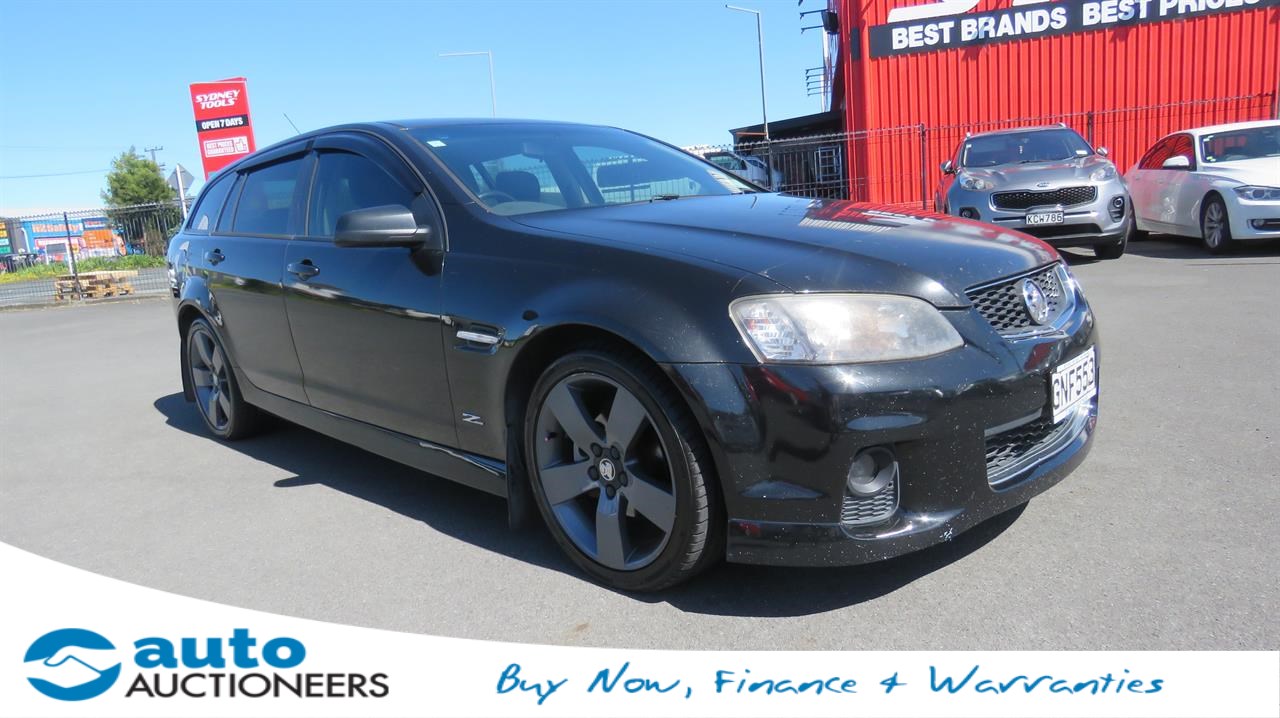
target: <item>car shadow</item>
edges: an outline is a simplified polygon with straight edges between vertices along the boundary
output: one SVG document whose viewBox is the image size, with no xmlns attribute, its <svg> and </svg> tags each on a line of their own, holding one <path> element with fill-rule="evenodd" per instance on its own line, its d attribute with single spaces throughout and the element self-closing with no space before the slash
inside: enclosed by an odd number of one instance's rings
<svg viewBox="0 0 1280 718">
<path fill-rule="evenodd" d="M 1239 244 L 1230 251 L 1221 255 L 1212 255 L 1203 246 L 1198 238 L 1182 237 L 1172 235 L 1152 234 L 1146 240 L 1130 242 L 1127 247 L 1126 254 L 1162 259 L 1205 261 L 1221 264 L 1235 258 L 1280 257 L 1280 241 L 1272 240 Z"/>
<path fill-rule="evenodd" d="M 220 445 L 294 474 L 272 484 L 281 489 L 318 484 L 387 508 L 454 538 L 527 563 L 564 573 L 576 580 L 587 580 L 564 555 L 540 521 L 532 528 L 509 530 L 504 500 L 419 471 L 282 420 L 274 419 L 270 430 L 252 438 Z M 974 527 L 951 541 L 909 555 L 864 566 L 825 568 L 785 568 L 722 563 L 691 582 L 654 594 L 615 593 L 643 603 L 667 603 L 685 612 L 746 617 L 788 617 L 814 614 L 854 605 L 885 596 L 980 549 L 1012 525 L 1026 507 L 1021 506 Z M 214 442 L 194 409 L 179 392 L 158 398 L 153 405 L 171 427 Z"/>
</svg>

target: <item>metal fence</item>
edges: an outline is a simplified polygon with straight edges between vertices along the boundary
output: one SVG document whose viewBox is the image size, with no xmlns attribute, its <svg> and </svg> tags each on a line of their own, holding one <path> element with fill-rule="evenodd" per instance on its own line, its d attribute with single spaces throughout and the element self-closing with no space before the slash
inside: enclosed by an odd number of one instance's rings
<svg viewBox="0 0 1280 718">
<path fill-rule="evenodd" d="M 1106 146 L 1118 168 L 1125 172 L 1160 136 L 1183 129 L 1221 123 L 1275 118 L 1276 93 L 1215 98 L 1183 102 L 1112 108 L 942 126 L 912 125 L 855 132 L 685 148 L 757 183 L 787 193 L 813 197 L 854 199 L 930 209 L 941 174 L 939 165 L 951 156 L 967 134 L 1023 126 L 1062 124 L 1075 129 L 1095 146 Z M 745 164 L 742 159 L 756 159 L 757 166 Z M 767 176 L 763 166 L 766 162 L 774 168 Z"/>
<path fill-rule="evenodd" d="M 46 213 L 6 219 L 14 252 L 0 257 L 0 306 L 70 302 L 167 293 L 170 287 L 163 261 L 169 240 L 179 229 L 184 211 L 177 201 L 128 206 Z"/>
</svg>

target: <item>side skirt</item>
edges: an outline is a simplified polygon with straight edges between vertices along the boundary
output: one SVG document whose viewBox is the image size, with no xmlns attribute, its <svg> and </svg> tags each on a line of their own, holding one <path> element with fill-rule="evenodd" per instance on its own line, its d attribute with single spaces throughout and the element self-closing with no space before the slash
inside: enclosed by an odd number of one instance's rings
<svg viewBox="0 0 1280 718">
<path fill-rule="evenodd" d="M 384 429 L 268 393 L 253 386 L 235 368 L 238 385 L 247 402 L 277 416 L 325 435 L 425 472 L 505 498 L 508 492 L 506 464 L 501 462 Z"/>
</svg>

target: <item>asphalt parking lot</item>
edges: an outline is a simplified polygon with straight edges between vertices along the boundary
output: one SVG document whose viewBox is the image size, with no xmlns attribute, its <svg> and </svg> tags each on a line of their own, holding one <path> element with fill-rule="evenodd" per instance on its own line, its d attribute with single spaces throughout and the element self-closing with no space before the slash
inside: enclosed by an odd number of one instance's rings
<svg viewBox="0 0 1280 718">
<path fill-rule="evenodd" d="M 1074 269 L 1095 308 L 1102 330 L 1100 431 L 1092 455 L 1077 472 L 1047 494 L 940 547 L 881 564 L 840 569 L 785 569 L 724 565 L 686 586 L 658 595 L 632 596 L 595 586 L 576 573 L 542 528 L 509 533 L 501 500 L 417 472 L 305 430 L 284 425 L 259 438 L 228 445 L 210 439 L 180 393 L 177 338 L 168 301 L 138 300 L 0 313 L 0 540 L 67 564 L 157 589 L 254 609 L 355 625 L 460 637 L 558 644 L 725 649 L 1273 649 L 1280 647 L 1280 570 L 1274 543 L 1280 515 L 1280 320 L 1280 246 L 1269 245 L 1211 259 L 1188 242 L 1155 240 L 1133 246 L 1122 260 L 1096 263 L 1084 252 L 1073 254 Z"/>
</svg>

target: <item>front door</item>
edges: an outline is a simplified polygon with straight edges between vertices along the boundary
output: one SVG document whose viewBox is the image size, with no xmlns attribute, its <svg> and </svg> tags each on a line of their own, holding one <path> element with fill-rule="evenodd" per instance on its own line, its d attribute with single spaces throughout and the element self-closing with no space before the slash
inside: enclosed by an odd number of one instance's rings
<svg viewBox="0 0 1280 718">
<path fill-rule="evenodd" d="M 337 219 L 350 210 L 393 204 L 410 207 L 421 222 L 434 222 L 437 231 L 443 229 L 431 200 L 402 161 L 373 138 L 341 135 L 318 140 L 314 180 L 311 189 L 306 233 L 289 244 L 285 259 L 286 309 L 309 400 L 313 407 L 429 441 L 456 447 L 457 437 L 444 363 L 441 321 L 441 280 L 438 264 L 407 248 L 338 247 L 332 243 Z"/>
</svg>

